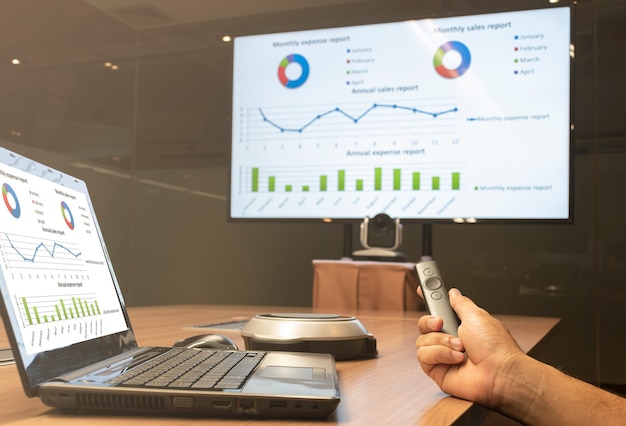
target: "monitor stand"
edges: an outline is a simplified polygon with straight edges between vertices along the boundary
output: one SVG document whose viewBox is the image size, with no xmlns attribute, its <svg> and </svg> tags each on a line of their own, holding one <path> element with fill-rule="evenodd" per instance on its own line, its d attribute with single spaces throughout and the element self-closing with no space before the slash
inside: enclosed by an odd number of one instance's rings
<svg viewBox="0 0 626 426">
<path fill-rule="evenodd" d="M 352 223 L 344 223 L 343 228 L 343 254 L 342 258 L 347 259 L 351 258 L 352 250 L 352 240 L 353 236 L 352 227 Z"/>
</svg>

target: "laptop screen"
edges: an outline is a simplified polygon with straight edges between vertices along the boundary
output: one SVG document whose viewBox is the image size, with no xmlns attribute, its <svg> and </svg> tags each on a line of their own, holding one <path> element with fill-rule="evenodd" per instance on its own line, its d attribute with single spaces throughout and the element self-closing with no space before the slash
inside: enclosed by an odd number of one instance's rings
<svg viewBox="0 0 626 426">
<path fill-rule="evenodd" d="M 129 325 L 118 288 L 84 182 L 14 153 L 0 148 L 0 185 L 2 192 L 0 207 L 0 287 L 4 304 L 5 321 L 10 323 L 14 353 L 18 349 L 20 358 L 25 368 L 36 360 L 39 354 L 50 354 L 59 349 L 66 348 L 128 331 Z"/>
</svg>

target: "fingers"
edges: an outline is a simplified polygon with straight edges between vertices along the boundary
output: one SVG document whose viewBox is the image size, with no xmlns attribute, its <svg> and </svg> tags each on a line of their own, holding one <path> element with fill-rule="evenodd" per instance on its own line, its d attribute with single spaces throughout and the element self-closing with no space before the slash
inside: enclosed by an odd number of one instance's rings
<svg viewBox="0 0 626 426">
<path fill-rule="evenodd" d="M 424 334 L 432 332 L 439 332 L 443 327 L 443 319 L 430 315 L 425 315 L 418 319 L 418 329 L 420 334 Z"/>
<path fill-rule="evenodd" d="M 457 337 L 441 333 L 443 326 L 443 319 L 430 315 L 424 315 L 418 319 L 418 328 L 420 335 L 416 341 L 416 356 L 424 372 L 439 384 L 443 383 L 443 378 L 448 370 L 449 366 L 460 364 L 466 360 L 465 348 L 461 340 Z M 418 288 L 418 294 L 422 295 Z M 460 295 L 459 290 L 455 291 Z"/>
<path fill-rule="evenodd" d="M 437 346 L 441 346 L 456 351 L 463 352 L 465 348 L 462 342 L 458 337 L 445 334 L 441 333 L 426 333 L 419 336 L 416 341 L 416 349 L 420 350 L 419 349 L 423 347 Z"/>
<path fill-rule="evenodd" d="M 440 333 L 443 325 L 443 319 L 429 315 L 425 315 L 418 320 L 418 327 L 420 334 L 416 341 L 416 348 L 418 351 L 418 358 L 421 362 L 425 362 L 429 363 L 433 362 L 456 363 L 461 362 L 464 356 L 465 348 L 461 340 L 457 337 Z M 426 351 L 426 358 L 422 359 L 419 354 L 420 351 Z"/>
<path fill-rule="evenodd" d="M 449 365 L 462 363 L 465 359 L 465 353 L 443 346 L 422 346 L 417 349 L 417 358 L 422 365 L 432 366 L 440 364 L 447 364 Z"/>
<path fill-rule="evenodd" d="M 441 333 L 443 326 L 443 319 L 430 315 L 424 315 L 418 319 L 418 330 L 420 335 L 416 341 L 416 348 L 418 351 L 418 358 L 421 363 L 440 363 L 455 364 L 461 362 L 465 356 L 464 354 L 465 348 L 461 340 L 457 337 Z M 420 352 L 424 352 L 424 357 L 420 356 Z M 459 295 L 461 294 L 456 290 Z"/>
</svg>

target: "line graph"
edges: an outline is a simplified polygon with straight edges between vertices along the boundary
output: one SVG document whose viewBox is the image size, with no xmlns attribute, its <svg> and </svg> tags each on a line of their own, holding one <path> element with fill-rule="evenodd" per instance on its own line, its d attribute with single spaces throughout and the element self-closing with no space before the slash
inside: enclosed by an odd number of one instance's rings
<svg viewBox="0 0 626 426">
<path fill-rule="evenodd" d="M 426 115 L 435 118 L 441 115 L 459 111 L 457 107 L 441 111 L 431 112 L 412 107 L 393 104 L 379 104 L 375 103 L 359 115 L 355 116 L 348 113 L 340 107 L 336 107 L 321 114 L 319 114 L 302 126 L 298 128 L 284 128 L 268 118 L 261 108 L 258 109 L 263 119 L 263 121 L 283 132 L 292 132 L 301 133 L 316 122 L 331 114 L 338 114 L 343 116 L 355 123 L 359 122 L 370 113 L 378 108 L 386 108 L 402 110 Z"/>
<path fill-rule="evenodd" d="M 323 104 L 292 107 L 257 107 L 248 109 L 245 114 L 245 128 L 241 129 L 247 141 L 274 139 L 278 133 L 281 137 L 310 138 L 349 138 L 362 136 L 369 137 L 383 137 L 404 135 L 452 133 L 456 130 L 456 122 L 459 110 L 452 99 L 438 99 L 426 101 L 399 103 L 381 103 L 357 102 L 342 106 Z"/>
<path fill-rule="evenodd" d="M 30 237 L 6 233 L 2 235 L 1 240 L 9 268 L 27 268 L 77 270 L 84 270 L 84 263 L 81 257 L 82 253 L 76 244 L 67 242 L 62 243 L 55 240 L 38 239 Z"/>
</svg>

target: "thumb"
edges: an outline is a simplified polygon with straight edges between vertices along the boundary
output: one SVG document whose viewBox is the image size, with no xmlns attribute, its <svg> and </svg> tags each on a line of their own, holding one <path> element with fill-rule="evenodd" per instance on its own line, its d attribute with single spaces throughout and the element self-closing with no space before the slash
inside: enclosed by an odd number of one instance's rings
<svg viewBox="0 0 626 426">
<path fill-rule="evenodd" d="M 468 315 L 477 308 L 477 305 L 470 299 L 462 294 L 458 289 L 452 288 L 449 292 L 449 297 L 450 303 L 452 307 L 461 321 Z"/>
</svg>

